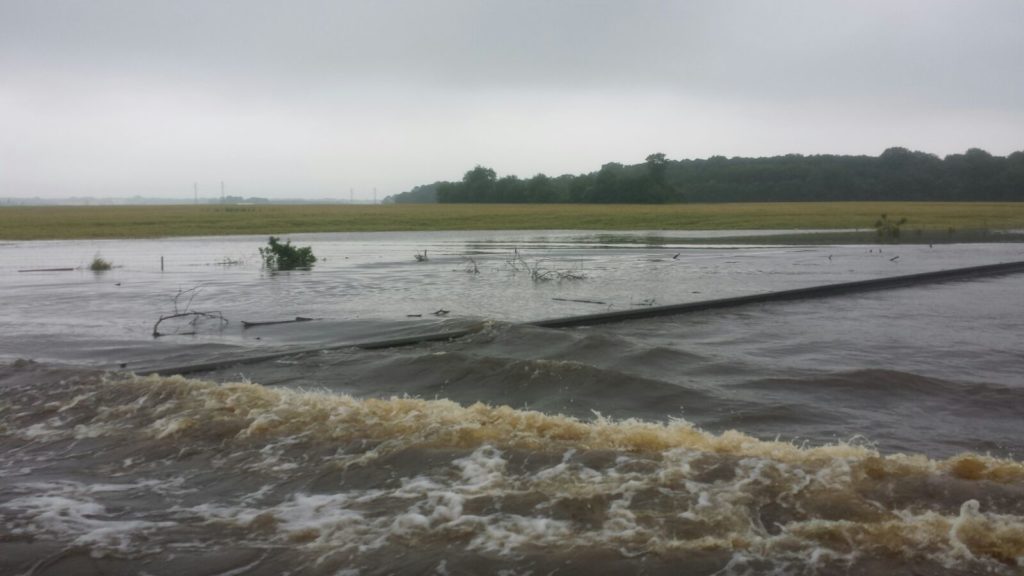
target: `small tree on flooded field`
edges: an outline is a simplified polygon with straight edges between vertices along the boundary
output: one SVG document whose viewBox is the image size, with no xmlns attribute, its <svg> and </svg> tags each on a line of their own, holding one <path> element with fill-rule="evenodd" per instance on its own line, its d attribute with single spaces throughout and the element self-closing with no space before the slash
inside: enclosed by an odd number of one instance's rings
<svg viewBox="0 0 1024 576">
<path fill-rule="evenodd" d="M 270 236 L 267 247 L 261 247 L 259 251 L 265 267 L 271 270 L 282 270 L 305 269 L 311 268 L 317 259 L 309 246 L 299 248 L 291 245 L 290 240 L 282 244 L 278 237 Z"/>
</svg>

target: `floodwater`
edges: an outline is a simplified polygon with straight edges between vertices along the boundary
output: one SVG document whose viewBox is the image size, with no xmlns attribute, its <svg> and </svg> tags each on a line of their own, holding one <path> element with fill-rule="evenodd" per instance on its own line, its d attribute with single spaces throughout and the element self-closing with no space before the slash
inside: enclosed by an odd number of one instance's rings
<svg viewBox="0 0 1024 576">
<path fill-rule="evenodd" d="M 608 235 L 555 231 L 294 235 L 322 259 L 312 270 L 272 274 L 261 269 L 257 251 L 265 237 L 5 243 L 0 253 L 0 574 L 549 574 L 603 573 L 696 574 L 1021 574 L 1024 560 L 1024 274 L 800 301 L 757 305 L 575 329 L 547 329 L 521 324 L 532 320 L 690 301 L 1024 259 L 1022 244 L 811 246 L 695 245 L 688 236 L 661 232 Z M 459 339 L 374 351 L 345 345 L 470 327 L 478 331 Z M 131 373 L 286 351 L 296 354 L 211 369 L 185 378 Z M 219 312 L 228 322 L 162 323 L 154 339 L 154 323 L 176 310 Z M 118 266 L 110 271 L 18 271 L 86 266 L 97 252 Z M 242 322 L 273 322 L 299 317 L 312 321 L 244 328 Z M 568 277 L 535 282 L 530 269 Z"/>
</svg>

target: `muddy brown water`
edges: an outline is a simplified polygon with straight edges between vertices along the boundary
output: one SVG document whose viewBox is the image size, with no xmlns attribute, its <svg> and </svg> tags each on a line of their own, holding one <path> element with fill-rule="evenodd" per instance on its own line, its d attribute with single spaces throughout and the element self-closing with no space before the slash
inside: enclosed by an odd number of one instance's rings
<svg viewBox="0 0 1024 576">
<path fill-rule="evenodd" d="M 1024 561 L 1024 276 L 1006 276 L 823 299 L 760 305 L 602 326 L 557 330 L 518 325 L 518 321 L 741 294 L 1021 259 L 1021 245 L 877 246 L 691 246 L 681 236 L 640 234 L 610 240 L 579 232 L 295 236 L 327 259 L 309 272 L 267 274 L 253 255 L 263 238 L 21 243 L 0 245 L 0 329 L 0 574 L 408 574 L 545 573 L 754 574 L 1020 574 Z M 387 350 L 340 349 L 227 367 L 187 378 L 132 376 L 139 369 L 423 333 L 470 324 L 484 329 L 466 338 Z M 202 286 L 192 305 L 222 311 L 232 324 L 190 336 L 150 337 L 153 320 L 169 309 L 175 291 Z M 536 283 L 509 262 L 516 250 L 531 264 L 581 272 L 584 280 Z M 98 252 L 123 267 L 98 275 L 86 271 L 18 273 L 17 269 L 76 266 Z M 269 321 L 313 316 L 317 321 L 241 329 L 240 320 Z M 431 259 L 416 263 L 412 254 L 425 248 Z"/>
</svg>

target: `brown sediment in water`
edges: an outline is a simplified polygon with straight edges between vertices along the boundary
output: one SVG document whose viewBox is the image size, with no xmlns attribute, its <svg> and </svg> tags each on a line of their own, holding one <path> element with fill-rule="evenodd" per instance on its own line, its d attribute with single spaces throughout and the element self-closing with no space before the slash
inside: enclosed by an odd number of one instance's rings
<svg viewBox="0 0 1024 576">
<path fill-rule="evenodd" d="M 360 399 L 327 393 L 274 389 L 248 383 L 217 384 L 178 377 L 110 375 L 22 366 L 0 378 L 0 467 L 24 471 L 5 479 L 0 494 L 0 520 L 7 532 L 0 545 L 28 563 L 31 547 L 75 546 L 138 568 L 183 548 L 197 555 L 241 549 L 287 549 L 304 573 L 355 568 L 368 573 L 515 569 L 540 571 L 568 565 L 567 571 L 731 573 L 758 572 L 865 573 L 921 569 L 931 574 L 1018 573 L 1024 565 L 1024 463 L 970 453 L 939 461 L 921 455 L 881 454 L 867 446 L 847 444 L 808 447 L 760 440 L 736 431 L 713 435 L 684 422 L 584 420 L 505 407 L 412 398 Z M 131 494 L 133 508 L 110 495 Z M 254 566 L 270 574 L 269 562 Z"/>
</svg>

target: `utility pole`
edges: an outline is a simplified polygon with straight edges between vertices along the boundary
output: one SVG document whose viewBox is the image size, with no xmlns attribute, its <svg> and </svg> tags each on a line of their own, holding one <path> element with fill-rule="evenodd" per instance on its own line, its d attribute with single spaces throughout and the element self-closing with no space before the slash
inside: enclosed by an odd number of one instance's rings
<svg viewBox="0 0 1024 576">
<path fill-rule="evenodd" d="M 225 203 L 225 192 L 224 181 L 221 181 L 221 204 Z"/>
<path fill-rule="evenodd" d="M 194 204 L 198 205 L 198 184 L 196 181 L 194 184 Z"/>
<path fill-rule="evenodd" d="M 373 189 L 373 204 L 376 205 L 377 203 L 377 190 L 375 186 Z"/>
</svg>

